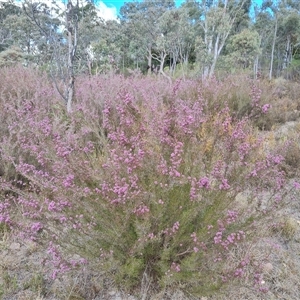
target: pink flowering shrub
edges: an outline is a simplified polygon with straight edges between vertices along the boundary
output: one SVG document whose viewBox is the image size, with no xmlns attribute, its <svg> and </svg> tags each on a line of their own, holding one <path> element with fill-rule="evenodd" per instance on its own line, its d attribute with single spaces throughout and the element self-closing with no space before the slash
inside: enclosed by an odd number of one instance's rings
<svg viewBox="0 0 300 300">
<path fill-rule="evenodd" d="M 48 245 L 49 258 L 45 265 L 52 279 L 69 270 L 88 264 L 92 269 L 104 271 L 122 288 L 132 289 L 140 285 L 145 273 L 155 287 L 182 283 L 191 291 L 210 294 L 227 282 L 235 278 L 239 280 L 251 276 L 256 284 L 257 270 L 251 275 L 251 257 L 247 256 L 247 242 L 251 243 L 255 237 L 246 234 L 255 228 L 254 219 L 270 215 L 278 203 L 285 180 L 281 165 L 283 157 L 269 149 L 264 148 L 263 139 L 259 137 L 248 116 L 235 118 L 232 110 L 223 99 L 223 83 L 215 81 L 210 85 L 192 81 L 178 81 L 171 87 L 163 81 L 149 78 L 131 80 L 118 77 L 107 79 L 99 77 L 77 79 L 76 96 L 71 115 L 66 113 L 53 86 L 44 78 L 30 69 L 1 69 L 0 98 L 1 122 L 0 166 L 1 170 L 0 184 L 2 197 L 0 204 L 0 223 L 4 223 L 19 230 L 20 236 Z M 244 256 L 229 264 L 231 252 L 239 243 L 245 246 Z M 240 206 L 235 197 L 244 191 L 248 192 L 248 206 Z M 260 209 L 260 198 L 267 192 L 273 192 L 268 204 Z M 25 80 L 16 85 L 12 79 L 18 76 Z M 267 114 L 267 106 L 259 109 L 260 113 Z M 253 106 L 259 105 L 259 99 L 254 98 Z M 75 254 L 79 257 L 78 262 L 71 258 Z"/>
</svg>

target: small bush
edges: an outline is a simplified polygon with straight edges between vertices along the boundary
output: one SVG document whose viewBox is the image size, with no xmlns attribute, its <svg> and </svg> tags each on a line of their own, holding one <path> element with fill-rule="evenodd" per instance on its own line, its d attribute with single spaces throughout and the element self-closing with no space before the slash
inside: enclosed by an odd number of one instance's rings
<svg viewBox="0 0 300 300">
<path fill-rule="evenodd" d="M 284 163 L 284 167 L 287 174 L 292 177 L 293 176 L 299 176 L 300 158 L 300 146 L 298 142 L 296 141 L 290 141 L 287 145 L 284 156 L 285 158 Z"/>
<path fill-rule="evenodd" d="M 1 95 L 0 104 L 6 113 L 2 120 L 0 158 L 5 168 L 0 182 L 4 197 L 0 209 L 1 222 L 13 227 L 17 223 L 22 238 L 35 240 L 48 246 L 49 259 L 45 265 L 50 278 L 54 278 L 77 268 L 90 268 L 95 272 L 101 271 L 118 286 L 129 291 L 138 291 L 145 277 L 153 290 L 179 288 L 198 295 L 212 295 L 228 282 L 252 276 L 254 285 L 257 271 L 246 251 L 234 260 L 231 254 L 240 242 L 246 250 L 257 237 L 253 228 L 255 220 L 269 216 L 278 203 L 284 183 L 284 174 L 281 168 L 283 157 L 265 146 L 264 142 L 252 124 L 252 118 L 267 114 L 268 109 L 260 101 L 259 89 L 249 83 L 251 113 L 236 115 L 248 104 L 233 104 L 240 96 L 227 97 L 228 86 L 218 81 L 200 84 L 195 81 L 178 81 L 172 86 L 152 78 L 126 79 L 122 77 L 104 78 L 78 78 L 73 112 L 69 114 L 63 109 L 54 89 L 45 79 L 39 84 L 39 75 L 31 70 L 13 69 L 8 72 L 4 70 L 0 76 L 4 78 L 3 95 L 9 95 L 10 101 Z M 236 196 L 243 191 L 249 191 L 249 207 L 236 205 Z M 267 192 L 272 195 L 262 209 L 258 209 L 256 199 Z M 12 84 L 10 75 L 16 71 L 25 81 L 17 87 Z"/>
<path fill-rule="evenodd" d="M 23 284 L 24 289 L 29 289 L 34 292 L 37 292 L 41 294 L 44 294 L 45 290 L 45 284 L 44 279 L 42 274 L 33 274 L 31 278 L 26 282 L 25 281 L 24 286 Z"/>
<path fill-rule="evenodd" d="M 299 229 L 299 225 L 297 221 L 297 220 L 294 219 L 290 217 L 288 217 L 284 219 L 282 223 L 282 236 L 289 240 L 293 239 L 295 237 L 296 233 Z"/>
</svg>

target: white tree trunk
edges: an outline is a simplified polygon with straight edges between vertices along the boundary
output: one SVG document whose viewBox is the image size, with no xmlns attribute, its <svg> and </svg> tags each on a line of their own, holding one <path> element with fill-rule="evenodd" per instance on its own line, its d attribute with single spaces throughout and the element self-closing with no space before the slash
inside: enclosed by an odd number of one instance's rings
<svg viewBox="0 0 300 300">
<path fill-rule="evenodd" d="M 289 65 L 291 61 L 292 56 L 291 53 L 292 52 L 291 45 L 291 36 L 290 33 L 287 37 L 285 53 L 284 56 L 283 69 L 286 69 Z"/>
<path fill-rule="evenodd" d="M 152 48 L 148 49 L 147 62 L 148 60 L 148 75 L 150 75 L 152 70 L 152 54 L 151 49 Z"/>
<path fill-rule="evenodd" d="M 275 15 L 275 24 L 273 40 L 272 47 L 271 56 L 270 67 L 269 76 L 269 80 L 273 79 L 272 78 L 273 68 L 274 54 L 276 41 L 278 25 L 277 15 Z"/>
<path fill-rule="evenodd" d="M 68 34 L 68 63 L 67 68 L 68 82 L 66 90 L 66 96 L 65 96 L 67 104 L 67 111 L 71 113 L 71 108 L 74 96 L 74 86 L 75 82 L 74 67 L 74 60 L 76 52 L 77 44 L 77 20 L 75 20 L 75 16 L 72 15 L 73 11 L 73 6 L 71 0 L 68 0 L 66 14 L 66 26 Z M 79 4 L 77 0 L 77 8 Z"/>
</svg>

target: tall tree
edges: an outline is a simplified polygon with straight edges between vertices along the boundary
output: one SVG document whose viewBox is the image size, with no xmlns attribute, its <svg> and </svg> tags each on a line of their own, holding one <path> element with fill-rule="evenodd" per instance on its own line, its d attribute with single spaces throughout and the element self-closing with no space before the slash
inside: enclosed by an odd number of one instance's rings
<svg viewBox="0 0 300 300">
<path fill-rule="evenodd" d="M 71 110 L 71 105 L 73 101 L 74 95 L 75 74 L 74 73 L 74 63 L 78 42 L 77 44 L 78 34 L 78 21 L 79 17 L 78 13 L 79 9 L 79 0 L 77 0 L 75 6 L 73 6 L 72 1 L 68 0 L 66 10 L 65 16 L 66 20 L 65 22 L 68 40 L 68 57 L 67 72 L 68 82 L 66 90 L 66 95 L 65 93 L 64 98 L 67 104 L 67 111 L 70 112 Z"/>
<path fill-rule="evenodd" d="M 267 46 L 264 53 L 269 53 L 269 79 L 271 80 L 274 74 L 281 75 L 282 71 L 288 68 L 292 60 L 294 44 L 296 46 L 299 39 L 299 33 L 300 17 L 299 12 L 297 9 L 298 6 L 292 1 L 287 1 L 283 0 L 273 1 L 265 0 L 262 5 L 255 25 L 262 37 L 262 42 Z M 268 43 L 268 35 L 272 37 Z M 269 34 L 266 34 L 267 30 Z"/>
<path fill-rule="evenodd" d="M 165 55 L 169 60 L 169 67 L 171 75 L 175 70 L 176 66 L 178 63 L 181 65 L 181 69 L 183 77 L 185 76 L 185 70 L 188 64 L 190 55 L 194 48 L 194 42 L 197 34 L 195 24 L 191 21 L 188 7 L 183 6 L 178 9 L 174 9 L 166 11 L 159 20 L 159 26 L 161 34 L 158 38 L 157 44 L 158 48 L 164 49 Z M 161 62 L 160 69 L 164 68 L 163 67 L 162 60 L 159 61 Z"/>
<path fill-rule="evenodd" d="M 124 27 L 125 25 L 128 32 L 132 38 L 136 41 L 143 52 L 147 60 L 147 65 L 148 71 L 150 74 L 152 66 L 153 50 L 157 39 L 161 34 L 158 24 L 159 19 L 166 11 L 171 9 L 175 7 L 174 0 L 145 0 L 141 2 L 129 2 L 122 6 L 120 11 L 121 15 L 121 21 Z"/>
<path fill-rule="evenodd" d="M 125 68 L 125 57 L 127 49 L 129 49 L 129 41 L 126 37 L 122 29 L 122 25 L 113 19 L 109 21 L 103 22 L 97 27 L 96 34 L 95 38 L 91 42 L 91 48 L 93 55 L 96 68 L 95 73 L 103 72 L 107 72 L 114 73 L 120 70 Z"/>
<path fill-rule="evenodd" d="M 203 78 L 211 78 L 214 73 L 217 61 L 221 53 L 237 19 L 240 15 L 244 13 L 245 8 L 244 6 L 246 0 L 225 0 L 221 1 L 209 0 L 211 1 L 202 0 L 200 8 L 202 13 L 199 21 L 203 30 L 202 37 L 205 47 L 205 53 L 208 58 L 203 66 Z"/>
<path fill-rule="evenodd" d="M 278 31 L 280 36 L 283 41 L 284 46 L 283 55 L 283 61 L 282 68 L 285 69 L 289 66 L 292 60 L 293 55 L 293 51 L 294 45 L 295 45 L 299 42 L 300 26 L 300 14 L 295 11 L 291 11 L 283 20 L 281 26 L 280 26 Z"/>
<path fill-rule="evenodd" d="M 0 52 L 3 51 L 9 47 L 14 43 L 14 39 L 12 35 L 13 31 L 12 25 L 10 21 L 9 20 L 10 17 L 18 17 L 22 14 L 22 10 L 16 5 L 11 1 L 7 2 L 0 2 Z"/>
<path fill-rule="evenodd" d="M 240 69 L 249 69 L 250 67 L 254 68 L 254 75 L 258 72 L 255 63 L 256 59 L 260 53 L 260 38 L 258 32 L 253 29 L 245 29 L 239 33 L 232 36 L 231 37 L 226 45 L 226 49 L 231 61 L 231 64 Z"/>
</svg>

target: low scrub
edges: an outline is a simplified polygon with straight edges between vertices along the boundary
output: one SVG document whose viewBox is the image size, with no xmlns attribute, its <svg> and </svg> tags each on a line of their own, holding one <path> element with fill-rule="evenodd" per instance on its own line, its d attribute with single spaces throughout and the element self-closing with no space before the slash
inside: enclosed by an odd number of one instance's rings
<svg viewBox="0 0 300 300">
<path fill-rule="evenodd" d="M 108 79 L 100 77 L 77 78 L 76 97 L 71 113 L 67 114 L 55 89 L 44 76 L 28 69 L 1 69 L 0 97 L 1 115 L 1 137 L 0 152 L 1 184 L 0 222 L 16 230 L 22 238 L 48 246 L 48 258 L 44 266 L 49 278 L 53 279 L 65 273 L 87 268 L 102 274 L 121 289 L 145 294 L 166 289 L 181 289 L 195 295 L 210 295 L 220 291 L 223 285 L 236 280 L 253 284 L 254 291 L 267 291 L 259 261 L 252 256 L 250 250 L 260 237 L 259 226 L 266 223 L 283 200 L 285 177 L 282 166 L 283 157 L 266 144 L 251 119 L 254 114 L 258 117 L 268 114 L 269 105 L 262 102 L 255 82 L 249 82 L 249 94 L 242 97 L 249 100 L 250 113 L 236 115 L 236 108 L 240 109 L 239 102 L 232 106 L 225 91 L 230 87 L 218 81 L 203 84 L 196 81 L 178 81 L 171 86 L 164 81 L 151 78 L 127 79 L 118 76 Z M 238 200 L 242 192 L 246 194 L 242 201 Z M 23 78 L 16 85 L 14 78 Z"/>
</svg>

